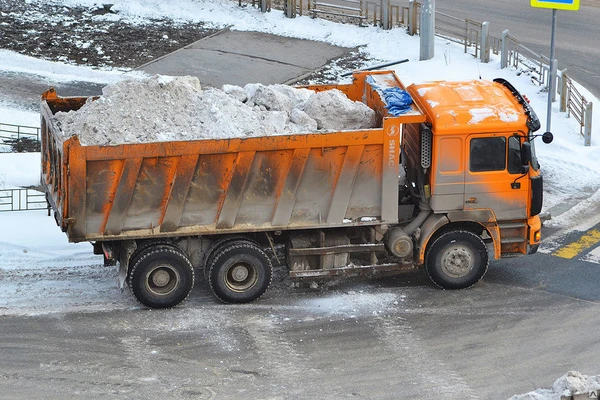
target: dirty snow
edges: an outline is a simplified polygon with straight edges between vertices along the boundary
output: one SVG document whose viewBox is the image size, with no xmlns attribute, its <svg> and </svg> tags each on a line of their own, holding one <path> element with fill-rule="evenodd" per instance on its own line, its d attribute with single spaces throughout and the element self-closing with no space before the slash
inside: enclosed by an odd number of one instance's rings
<svg viewBox="0 0 600 400">
<path fill-rule="evenodd" d="M 577 371 L 569 371 L 569 372 L 556 380 L 552 386 L 552 389 L 538 389 L 524 394 L 512 396 L 509 400 L 560 400 L 562 396 L 569 396 L 577 394 L 585 394 L 584 398 L 588 398 L 589 391 L 595 391 L 600 390 L 600 375 L 592 376 L 585 375 Z M 590 398 L 598 398 L 596 397 L 589 397 Z"/>
<path fill-rule="evenodd" d="M 368 106 L 348 108 L 348 112 L 331 112 L 335 110 L 347 101 L 347 97 L 339 90 L 330 90 L 328 91 L 316 93 L 309 98 L 304 105 L 304 110 L 309 116 L 317 121 L 317 125 L 319 129 L 332 130 L 341 129 L 338 127 L 347 127 L 344 129 L 366 129 L 376 126 L 375 113 Z"/>
<path fill-rule="evenodd" d="M 367 314 L 377 315 L 398 307 L 400 301 L 404 301 L 405 297 L 400 295 L 400 300 L 394 293 L 367 293 L 362 290 L 355 291 L 351 290 L 344 293 L 339 294 L 327 294 L 304 300 L 301 304 L 306 305 L 311 311 L 328 314 L 341 314 L 346 315 L 350 318 Z"/>
<path fill-rule="evenodd" d="M 511 109 L 491 106 L 492 107 L 474 108 L 470 108 L 469 111 L 472 117 L 468 124 L 477 124 L 483 121 L 488 118 L 495 117 L 499 118 L 502 122 L 514 122 L 518 121 L 520 115 Z"/>
<path fill-rule="evenodd" d="M 473 86 L 462 86 L 454 88 L 454 89 L 457 94 L 463 102 L 479 102 L 484 101 L 484 98 L 480 92 L 480 88 Z"/>
<path fill-rule="evenodd" d="M 305 132 L 364 129 L 376 127 L 375 112 L 364 104 L 350 100 L 340 91 L 336 89 L 317 93 L 304 89 L 297 89 L 280 85 L 249 84 L 244 88 L 226 85 L 223 90 L 211 89 L 202 90 L 199 80 L 192 76 L 170 77 L 157 75 L 150 78 L 125 80 L 105 87 L 102 96 L 96 101 L 89 100 L 78 111 L 58 112 L 55 117 L 66 139 L 77 134 L 83 145 L 95 145 L 180 140 L 236 138 L 252 136 L 266 136 Z"/>
<path fill-rule="evenodd" d="M 104 84 L 117 82 L 123 79 L 124 71 L 114 70 L 99 70 L 91 67 L 71 65 L 64 63 L 60 63 L 37 59 L 33 57 L 22 55 L 11 51 L 0 49 L 0 69 L 7 72 L 16 73 L 32 74 L 36 76 L 42 76 L 51 81 L 59 82 L 82 81 Z M 128 75 L 142 77 L 143 73 L 136 71 L 132 71 Z"/>
</svg>

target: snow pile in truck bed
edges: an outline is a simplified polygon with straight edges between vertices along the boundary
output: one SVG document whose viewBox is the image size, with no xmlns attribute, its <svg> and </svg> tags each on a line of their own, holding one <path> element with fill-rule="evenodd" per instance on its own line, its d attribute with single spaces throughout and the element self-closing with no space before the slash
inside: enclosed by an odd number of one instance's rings
<svg viewBox="0 0 600 400">
<path fill-rule="evenodd" d="M 104 87 L 102 96 L 94 102 L 90 100 L 77 111 L 59 112 L 54 115 L 65 137 L 77 135 L 83 145 L 98 145 L 178 140 L 215 139 L 317 132 L 327 130 L 355 130 L 375 127 L 376 120 L 374 111 L 364 104 L 350 100 L 340 91 L 336 89 L 319 93 L 304 89 L 298 89 L 283 85 L 248 84 L 245 88 L 229 85 L 224 86 L 223 90 L 215 89 L 202 90 L 199 80 L 194 77 L 167 77 L 158 75 L 144 80 L 128 80 Z"/>
</svg>

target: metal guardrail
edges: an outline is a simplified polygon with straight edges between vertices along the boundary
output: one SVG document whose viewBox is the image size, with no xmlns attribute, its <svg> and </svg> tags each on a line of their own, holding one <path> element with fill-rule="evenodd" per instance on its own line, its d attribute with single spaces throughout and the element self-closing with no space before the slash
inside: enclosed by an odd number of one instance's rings
<svg viewBox="0 0 600 400">
<path fill-rule="evenodd" d="M 561 72 L 560 99 L 560 111 L 567 113 L 567 117 L 574 116 L 580 126 L 580 134 L 584 137 L 584 146 L 591 146 L 591 131 L 593 107 L 593 103 L 588 101 L 581 93 L 567 74 L 566 75 L 566 70 Z"/>
<path fill-rule="evenodd" d="M 0 140 L 8 139 L 35 138 L 35 140 L 40 141 L 40 136 L 41 128 L 37 127 L 17 125 L 10 124 L 0 123 Z"/>
<path fill-rule="evenodd" d="M 34 189 L 22 188 L 18 188 L 16 189 L 6 189 L 0 190 L 0 212 L 36 210 L 47 210 L 50 216 L 50 209 L 44 193 Z"/>
<path fill-rule="evenodd" d="M 365 1 L 364 8 L 364 14 L 368 23 L 372 23 L 374 27 L 375 26 L 379 26 L 381 23 L 381 3 L 373 1 Z"/>
<path fill-rule="evenodd" d="M 324 15 L 357 20 L 360 26 L 368 18 L 365 14 L 365 0 L 338 0 L 337 3 L 332 3 L 327 1 L 309 0 L 308 3 L 308 8 L 311 16 L 315 18 L 320 15 Z"/>
<path fill-rule="evenodd" d="M 469 19 L 462 19 L 451 15 L 436 11 L 435 15 L 436 21 L 435 29 L 438 36 L 443 37 L 449 40 L 463 45 L 465 54 L 471 50 L 476 58 L 481 56 L 481 47 L 482 39 L 483 23 Z M 414 35 L 419 33 L 419 29 L 421 9 L 421 3 L 417 1 L 409 1 L 409 5 L 402 7 L 394 12 L 390 12 L 390 26 L 402 26 L 406 27 L 409 34 Z M 391 10 L 399 6 L 390 6 Z"/>
<path fill-rule="evenodd" d="M 520 44 L 519 40 L 511 35 L 505 29 L 501 39 L 495 38 L 495 40 L 501 44 L 502 50 L 501 68 L 505 68 L 509 66 L 526 71 L 531 74 L 532 78 L 537 81 L 539 85 L 547 85 L 549 76 L 549 65 L 548 58 L 536 53 L 524 45 Z"/>
<path fill-rule="evenodd" d="M 35 152 L 40 151 L 40 135 L 41 129 L 37 127 L 19 125 L 2 123 L 0 121 L 0 145 L 5 145 L 12 148 L 8 151 L 19 152 Z"/>
<path fill-rule="evenodd" d="M 550 87 L 550 62 L 549 58 L 541 54 L 536 53 L 527 47 L 519 43 L 518 39 L 510 35 L 507 29 L 502 34 L 502 39 L 492 37 L 491 42 L 494 48 L 501 45 L 501 68 L 512 67 L 524 71 L 530 75 L 532 79 L 542 86 Z M 574 116 L 580 126 L 580 133 L 583 137 L 585 146 L 591 146 L 591 138 L 593 107 L 593 103 L 586 100 L 566 74 L 564 70 L 561 77 L 560 94 L 560 112 L 567 112 L 567 117 Z"/>
<path fill-rule="evenodd" d="M 477 59 L 479 56 L 481 39 L 482 23 L 468 19 L 463 19 L 439 12 L 435 12 L 436 24 L 436 34 L 447 39 L 458 43 L 463 44 L 465 54 L 470 49 L 474 50 L 474 55 Z"/>
<path fill-rule="evenodd" d="M 238 0 L 238 5 L 241 6 L 245 5 L 250 4 L 254 7 L 258 7 L 260 8 L 262 12 L 266 12 L 271 11 L 272 4 L 272 0 Z"/>
</svg>

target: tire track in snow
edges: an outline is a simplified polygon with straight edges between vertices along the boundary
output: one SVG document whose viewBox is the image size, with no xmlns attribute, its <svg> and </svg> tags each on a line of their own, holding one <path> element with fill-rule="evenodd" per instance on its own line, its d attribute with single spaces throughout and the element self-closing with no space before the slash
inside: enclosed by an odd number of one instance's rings
<svg viewBox="0 0 600 400">
<path fill-rule="evenodd" d="M 398 360 L 401 360 L 402 365 L 411 367 L 401 369 L 402 379 L 412 383 L 419 391 L 423 398 L 437 398 L 449 400 L 455 399 L 460 400 L 468 399 L 477 400 L 481 399 L 456 371 L 450 369 L 437 357 L 427 350 L 426 344 L 422 342 L 407 323 L 398 317 L 379 316 L 372 320 L 367 322 L 372 327 L 375 334 L 382 341 L 392 354 L 396 355 Z"/>
<path fill-rule="evenodd" d="M 245 328 L 256 347 L 255 351 L 264 366 L 265 374 L 272 377 L 272 382 L 274 382 L 283 389 L 290 395 L 294 393 L 297 395 L 306 391 L 306 387 L 298 387 L 299 383 L 298 376 L 303 376 L 302 382 L 313 381 L 314 370 L 306 360 L 306 356 L 300 352 L 295 344 L 287 337 L 285 332 L 279 327 L 272 317 L 252 317 L 247 322 Z"/>
<path fill-rule="evenodd" d="M 173 394 L 177 386 L 169 372 L 169 362 L 161 359 L 159 355 L 160 351 L 149 344 L 151 340 L 136 336 L 129 336 L 120 340 L 127 362 L 131 364 L 133 368 L 128 368 L 127 371 L 136 371 L 135 376 L 130 373 L 125 377 L 128 381 L 142 384 L 138 386 L 138 394 L 139 398 L 152 399 L 175 399 L 182 398 Z"/>
</svg>

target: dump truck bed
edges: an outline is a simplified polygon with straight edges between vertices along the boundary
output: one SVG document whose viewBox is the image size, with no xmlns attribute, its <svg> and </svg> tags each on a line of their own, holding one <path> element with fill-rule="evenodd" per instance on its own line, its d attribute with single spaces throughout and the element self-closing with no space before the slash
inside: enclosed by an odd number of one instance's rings
<svg viewBox="0 0 600 400">
<path fill-rule="evenodd" d="M 170 236 L 212 235 L 221 233 L 321 228 L 360 225 L 390 224 L 397 222 L 400 123 L 424 121 L 424 115 L 415 107 L 405 115 L 397 117 L 390 116 L 380 95 L 382 86 L 404 88 L 394 74 L 389 72 L 355 73 L 352 85 L 309 86 L 313 90 L 341 89 L 350 99 L 362 101 L 377 112 L 380 122 L 378 129 L 226 139 L 158 142 L 101 146 L 83 146 L 76 135 L 65 139 L 53 115 L 59 111 L 77 110 L 89 99 L 82 97 L 60 98 L 53 91 L 45 92 L 42 103 L 42 182 L 58 223 L 72 242 L 113 240 Z"/>
</svg>

